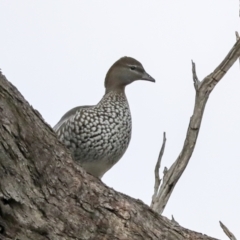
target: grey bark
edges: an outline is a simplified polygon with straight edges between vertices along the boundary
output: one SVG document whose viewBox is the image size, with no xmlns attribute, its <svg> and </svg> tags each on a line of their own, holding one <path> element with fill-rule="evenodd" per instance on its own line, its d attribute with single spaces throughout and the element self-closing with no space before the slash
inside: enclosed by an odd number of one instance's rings
<svg viewBox="0 0 240 240">
<path fill-rule="evenodd" d="M 67 149 L 59 142 L 50 126 L 46 124 L 38 112 L 31 107 L 13 85 L 0 73 L 0 240 L 12 239 L 25 240 L 29 239 L 38 240 L 91 239 L 95 240 L 102 239 L 144 239 L 168 239 L 172 240 L 189 239 L 215 239 L 186 229 L 158 214 L 140 201 L 113 190 L 109 188 L 99 180 L 89 175 L 73 161 Z"/>
</svg>

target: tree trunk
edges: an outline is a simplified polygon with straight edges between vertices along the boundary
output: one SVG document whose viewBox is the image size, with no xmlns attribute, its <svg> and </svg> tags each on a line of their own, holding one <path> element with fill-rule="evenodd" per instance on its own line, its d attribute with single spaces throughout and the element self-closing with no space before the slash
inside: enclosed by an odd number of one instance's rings
<svg viewBox="0 0 240 240">
<path fill-rule="evenodd" d="M 88 174 L 72 160 L 69 152 L 57 139 L 51 127 L 45 123 L 40 114 L 29 105 L 15 87 L 13 87 L 0 72 L 0 203 L 0 240 L 11 239 L 22 240 L 30 239 L 37 240 L 49 239 L 53 240 L 74 239 L 107 239 L 111 240 L 118 239 L 174 239 L 214 239 L 207 236 L 186 229 L 156 213 L 140 201 L 115 191 L 109 188 L 99 180 Z"/>
</svg>

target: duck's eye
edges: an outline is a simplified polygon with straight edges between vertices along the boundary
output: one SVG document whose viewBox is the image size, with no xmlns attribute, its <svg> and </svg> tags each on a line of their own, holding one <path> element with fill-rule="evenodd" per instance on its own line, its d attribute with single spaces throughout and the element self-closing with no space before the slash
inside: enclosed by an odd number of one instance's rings
<svg viewBox="0 0 240 240">
<path fill-rule="evenodd" d="M 131 70 L 135 70 L 137 68 L 135 66 L 131 66 L 130 68 Z"/>
</svg>

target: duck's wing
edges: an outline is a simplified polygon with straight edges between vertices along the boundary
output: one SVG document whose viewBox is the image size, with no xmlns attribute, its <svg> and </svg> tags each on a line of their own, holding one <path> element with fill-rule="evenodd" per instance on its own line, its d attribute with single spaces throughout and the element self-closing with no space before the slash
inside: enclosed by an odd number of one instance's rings
<svg viewBox="0 0 240 240">
<path fill-rule="evenodd" d="M 60 120 L 53 128 L 54 131 L 57 132 L 71 117 L 75 115 L 77 111 L 85 108 L 90 108 L 94 106 L 79 106 L 77 107 L 76 107 L 70 110 L 64 114 Z"/>
</svg>

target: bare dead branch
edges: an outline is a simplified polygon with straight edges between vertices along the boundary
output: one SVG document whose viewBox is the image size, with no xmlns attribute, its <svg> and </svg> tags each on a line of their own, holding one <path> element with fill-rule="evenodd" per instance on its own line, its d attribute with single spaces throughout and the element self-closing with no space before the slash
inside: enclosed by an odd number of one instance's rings
<svg viewBox="0 0 240 240">
<path fill-rule="evenodd" d="M 240 37 L 238 32 L 236 31 L 235 33 L 236 37 L 236 41 L 238 41 Z"/>
<path fill-rule="evenodd" d="M 196 67 L 194 62 L 193 61 L 192 59 L 192 72 L 194 84 L 195 90 L 197 90 L 200 83 L 200 81 L 198 79 L 196 72 Z"/>
<path fill-rule="evenodd" d="M 194 110 L 193 111 L 193 115 L 191 116 L 186 136 L 183 147 L 178 157 L 164 176 L 159 190 L 154 203 L 152 207 L 153 210 L 161 214 L 164 210 L 173 190 L 182 174 L 187 166 L 188 163 L 194 150 L 197 139 L 200 129 L 202 119 L 206 103 L 211 92 L 217 84 L 240 56 L 240 40 L 238 40 L 224 59 L 216 68 L 213 72 L 204 78 L 201 82 L 197 80 L 195 65 L 196 64 L 192 63 L 194 83 L 196 82 L 199 84 L 195 85 L 196 93 Z"/>
<path fill-rule="evenodd" d="M 159 189 L 160 183 L 161 185 L 161 180 L 159 174 L 159 170 L 161 165 L 162 155 L 163 157 L 166 141 L 166 134 L 164 131 L 163 136 L 163 141 L 159 155 L 155 168 L 155 180 L 154 189 L 154 193 L 152 197 L 151 207 L 152 207 L 156 199 L 157 194 Z"/>
<path fill-rule="evenodd" d="M 237 240 L 233 233 L 231 232 L 230 231 L 220 220 L 219 222 L 221 227 L 226 235 L 228 236 L 230 240 Z"/>
<path fill-rule="evenodd" d="M 165 165 L 163 173 L 165 175 L 166 173 L 167 175 L 168 169 Z"/>
<path fill-rule="evenodd" d="M 171 220 L 174 224 L 179 225 L 179 223 L 175 220 L 173 215 L 172 214 L 172 219 Z"/>
<path fill-rule="evenodd" d="M 237 42 L 240 38 L 239 34 L 236 30 L 235 34 L 236 36 L 236 40 Z M 240 65 L 240 57 L 239 59 L 239 67 Z"/>
</svg>

